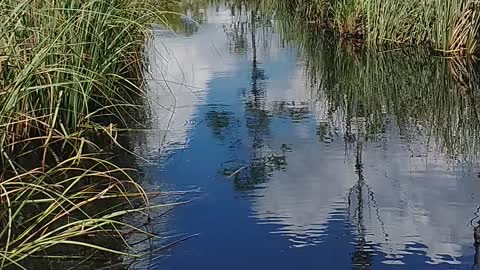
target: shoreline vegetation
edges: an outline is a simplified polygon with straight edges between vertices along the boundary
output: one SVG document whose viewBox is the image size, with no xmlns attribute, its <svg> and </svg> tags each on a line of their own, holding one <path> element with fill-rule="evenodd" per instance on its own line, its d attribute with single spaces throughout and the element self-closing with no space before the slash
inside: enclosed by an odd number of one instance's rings
<svg viewBox="0 0 480 270">
<path fill-rule="evenodd" d="M 44 269 L 48 262 L 50 269 L 66 269 L 75 266 L 91 269 L 99 266 L 98 259 L 109 265 L 124 262 L 125 258 L 135 258 L 141 255 L 126 238 L 132 235 L 140 235 L 146 239 L 158 238 L 143 227 L 150 221 L 150 211 L 156 208 L 169 209 L 175 205 L 151 205 L 148 200 L 163 193 L 147 193 L 135 179 L 134 157 L 122 161 L 126 167 L 122 167 L 116 149 L 126 150 L 118 130 L 127 130 L 137 126 L 144 116 L 145 96 L 144 74 L 146 70 L 144 48 L 152 33 L 151 24 L 168 25 L 169 19 L 177 14 L 167 10 L 178 10 L 178 4 L 173 1 L 156 0 L 0 0 L 0 246 L 0 269 L 7 269 Z"/>
<path fill-rule="evenodd" d="M 286 16 L 334 33 L 343 39 L 348 39 L 360 46 L 368 46 L 372 48 L 396 48 L 408 46 L 415 46 L 429 49 L 442 56 L 471 56 L 479 53 L 480 8 L 480 2 L 475 0 L 453 0 L 449 1 L 437 0 L 404 1 L 386 0 L 281 0 L 267 0 L 257 1 L 245 1 L 246 5 L 257 7 L 259 13 L 274 14 L 278 18 Z"/>
<path fill-rule="evenodd" d="M 145 47 L 152 34 L 152 25 L 157 24 L 176 30 L 175 22 L 181 22 L 181 3 L 168 0 L 0 0 L 0 269 L 33 269 L 48 262 L 51 269 L 70 269 L 81 265 L 85 269 L 98 268 L 99 263 L 124 265 L 127 258 L 138 258 L 142 253 L 135 245 L 141 239 L 163 239 L 145 229 L 150 221 L 152 208 L 167 211 L 179 204 L 150 204 L 151 199 L 167 193 L 147 193 L 136 179 L 135 160 L 121 132 L 131 130 L 145 122 L 146 88 L 144 76 L 147 69 Z M 446 56 L 465 56 L 479 54 L 480 3 L 472 0 L 432 0 L 410 1 L 372 0 L 258 0 L 234 1 L 226 4 L 245 6 L 252 10 L 252 17 L 273 14 L 284 24 L 321 28 L 374 47 L 421 46 Z M 333 76 L 312 62 L 312 80 L 318 79 L 318 88 L 321 83 L 342 84 L 354 96 L 365 99 L 371 96 L 367 89 L 378 91 L 385 86 L 396 85 L 396 81 L 383 81 L 377 78 L 378 69 L 367 64 L 356 69 L 333 62 L 338 74 L 344 74 L 344 80 Z M 373 87 L 360 87 L 353 83 L 363 74 L 368 74 L 370 79 L 365 84 L 378 81 Z M 400 69 L 386 72 L 408 76 L 423 70 Z M 395 59 L 386 57 L 371 63 L 383 68 Z M 442 67 L 431 72 L 431 77 L 439 77 L 452 71 Z M 342 92 L 329 93 L 332 100 L 341 101 Z M 458 143 L 466 147 L 471 141 L 456 142 L 456 136 L 445 143 Z M 467 113 L 477 114 L 472 102 Z M 308 30 L 294 32 L 307 38 Z M 316 51 L 306 53 L 314 62 Z M 453 115 L 464 113 L 452 106 Z M 445 94 L 437 104 L 450 99 Z M 461 73 L 457 77 L 463 82 L 468 82 Z M 438 120 L 449 116 L 442 115 L 439 107 Z M 405 84 L 402 89 L 407 92 L 409 85 Z M 322 38 L 313 37 L 310 41 L 318 41 Z M 458 97 L 455 102 L 462 103 L 462 97 Z M 421 64 L 430 62 L 422 57 Z M 428 111 L 421 115 L 428 118 Z M 472 138 L 480 137 L 476 132 Z"/>
</svg>

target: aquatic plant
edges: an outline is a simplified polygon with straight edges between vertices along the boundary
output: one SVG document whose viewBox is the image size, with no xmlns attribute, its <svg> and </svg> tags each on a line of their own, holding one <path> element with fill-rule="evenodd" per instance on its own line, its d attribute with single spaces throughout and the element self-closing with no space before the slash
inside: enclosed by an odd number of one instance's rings
<svg viewBox="0 0 480 270">
<path fill-rule="evenodd" d="M 259 2 L 258 6 L 262 8 L 264 14 L 271 14 L 278 18 L 287 15 L 292 20 L 315 24 L 344 36 L 362 40 L 372 47 L 417 45 L 430 48 L 442 54 L 455 55 L 471 55 L 478 52 L 478 34 L 480 27 L 479 2 L 474 0 L 454 0 L 450 1 L 434 0 L 408 1 L 380 0 L 333 0 L 283 1 L 265 0 L 261 1 L 243 0 L 237 2 L 246 3 Z"/>
<path fill-rule="evenodd" d="M 338 30 L 341 34 L 346 35 L 357 38 L 362 38 L 364 34 L 363 24 L 364 14 L 364 0 L 340 0 L 335 2 L 334 12 L 333 13 L 334 19 L 333 17 L 334 28 Z"/>
<path fill-rule="evenodd" d="M 98 0 L 82 1 L 75 0 L 63 1 L 31 1 L 1 0 L 0 5 L 1 10 L 0 61 L 1 96 L 0 125 L 3 131 L 0 144 L 28 135 L 34 130 L 40 133 L 52 133 L 48 130 L 67 128 L 67 132 L 77 129 L 91 121 L 94 117 L 115 116 L 122 122 L 121 116 L 129 115 L 121 113 L 134 104 L 135 99 L 142 95 L 143 48 L 150 32 L 149 23 L 166 21 L 161 6 L 151 1 Z"/>
<path fill-rule="evenodd" d="M 106 154 L 116 147 L 127 150 L 118 141 L 119 128 L 129 128 L 137 121 L 143 107 L 145 58 L 144 47 L 150 35 L 152 22 L 168 25 L 169 16 L 176 15 L 170 11 L 178 3 L 162 0 L 0 0 L 0 200 L 0 267 L 26 268 L 25 260 L 35 258 L 60 259 L 84 259 L 99 253 L 108 253 L 120 255 L 132 255 L 132 247 L 125 239 L 125 233 L 139 233 L 149 237 L 155 237 L 134 224 L 123 221 L 124 216 L 133 214 L 147 218 L 150 209 L 149 196 L 134 180 L 129 170 L 120 167 Z M 66 250 L 77 250 L 78 247 L 91 250 L 87 257 L 67 254 Z M 98 241 L 103 238 L 111 240 Z"/>
<path fill-rule="evenodd" d="M 434 49 L 446 54 L 472 54 L 476 53 L 477 49 L 478 32 L 480 23 L 480 17 L 478 13 L 478 1 L 468 0 L 440 1 L 436 0 L 408 1 L 387 1 L 371 0 L 366 2 L 365 18 L 363 24 L 367 34 L 367 39 L 370 44 L 398 43 L 403 44 L 426 44 Z"/>
</svg>

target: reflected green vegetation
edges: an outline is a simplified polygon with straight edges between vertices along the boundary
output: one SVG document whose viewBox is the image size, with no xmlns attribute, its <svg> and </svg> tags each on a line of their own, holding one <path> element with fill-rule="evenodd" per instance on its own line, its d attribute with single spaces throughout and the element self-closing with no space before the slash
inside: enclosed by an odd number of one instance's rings
<svg viewBox="0 0 480 270">
<path fill-rule="evenodd" d="M 351 256 L 353 269 L 370 269 L 375 253 L 367 239 L 366 216 L 371 214 L 367 208 L 372 206 L 379 224 L 383 225 L 372 189 L 363 175 L 362 154 L 369 143 L 388 142 L 389 130 L 398 128 L 401 139 L 410 146 L 422 143 L 421 150 L 410 150 L 412 157 L 424 157 L 437 152 L 444 153 L 448 161 L 479 161 L 480 118 L 478 114 L 479 82 L 479 69 L 476 63 L 467 59 L 441 58 L 431 51 L 409 48 L 380 51 L 367 49 L 358 44 L 338 39 L 335 34 L 308 22 L 296 19 L 295 14 L 275 13 L 280 41 L 299 48 L 301 59 L 306 65 L 305 73 L 308 82 L 305 86 L 317 102 L 326 107 L 329 118 L 337 117 L 342 123 L 321 122 L 317 133 L 323 142 L 331 142 L 335 125 L 342 125 L 346 151 L 352 151 L 355 157 L 355 171 L 358 177 L 348 194 L 348 218 L 355 232 L 355 250 Z M 235 23 L 227 32 L 233 48 L 232 52 L 248 54 L 251 59 L 251 87 L 245 90 L 245 106 L 249 143 L 252 149 L 247 164 L 236 161 L 225 164 L 224 175 L 234 178 L 235 189 L 243 191 L 258 188 L 260 184 L 269 180 L 273 172 L 285 169 L 288 165 L 288 149 L 274 150 L 265 147 L 264 140 L 268 135 L 271 119 L 277 117 L 287 117 L 295 122 L 307 117 L 312 108 L 305 104 L 290 104 L 286 102 L 273 102 L 271 107 L 265 105 L 265 88 L 262 82 L 268 75 L 257 58 L 257 45 L 270 42 L 257 32 L 268 32 L 271 25 L 263 19 L 269 15 L 262 14 L 261 9 L 250 5 L 244 12 L 244 23 Z M 478 227 L 475 227 L 475 265 L 478 265 Z M 354 31 L 364 31 L 358 28 Z"/>
<path fill-rule="evenodd" d="M 402 134 L 407 140 L 414 141 L 421 137 L 426 138 L 431 145 L 440 149 L 452 158 L 475 160 L 479 153 L 478 141 L 480 133 L 480 119 L 478 114 L 479 82 L 479 68 L 475 61 L 466 59 L 437 57 L 428 51 L 420 51 L 412 48 L 387 50 L 381 52 L 369 50 L 338 39 L 333 35 L 313 25 L 295 19 L 285 14 L 277 22 L 283 42 L 291 44 L 299 48 L 306 65 L 306 72 L 309 82 L 306 86 L 319 101 L 327 103 L 329 113 L 339 113 L 347 120 L 364 122 L 367 138 L 372 139 L 380 139 L 388 123 L 394 121 L 398 124 Z"/>
<path fill-rule="evenodd" d="M 298 47 L 306 66 L 306 72 L 309 82 L 306 86 L 310 89 L 312 97 L 316 97 L 318 101 L 327 103 L 329 114 L 337 114 L 347 120 L 365 128 L 366 139 L 376 141 L 385 139 L 383 135 L 387 126 L 391 123 L 397 124 L 404 139 L 414 142 L 421 138 L 428 142 L 427 148 L 440 150 L 450 158 L 462 160 L 476 160 L 479 153 L 480 119 L 478 114 L 479 74 L 478 65 L 473 61 L 466 59 L 437 57 L 430 50 L 420 50 L 412 48 L 392 49 L 380 52 L 363 48 L 357 44 L 337 39 L 334 34 L 304 20 L 298 20 L 296 14 L 282 1 L 278 1 L 274 16 L 277 30 L 282 42 Z M 269 43 L 268 36 L 262 33 L 271 31 L 271 6 L 268 1 L 236 1 L 227 4 L 236 18 L 243 15 L 243 19 L 235 19 L 226 32 L 232 46 L 232 52 L 242 53 L 250 50 L 252 59 L 252 81 L 246 104 L 249 113 L 260 130 L 268 130 L 268 122 L 269 114 L 279 115 L 286 112 L 293 119 L 308 113 L 308 108 L 301 109 L 297 104 L 287 112 L 288 104 L 274 104 L 274 111 L 265 111 L 262 96 L 262 79 L 265 75 L 260 63 L 256 59 L 256 51 L 257 43 Z M 331 138 L 329 123 L 323 123 L 327 126 L 319 128 L 319 135 L 327 140 Z M 307 10 L 312 14 L 320 11 Z"/>
<path fill-rule="evenodd" d="M 265 38 L 271 29 L 266 27 L 270 23 L 259 18 L 269 18 L 261 13 L 257 12 L 256 4 L 246 7 L 237 3 L 230 3 L 230 9 L 233 19 L 229 26 L 224 28 L 229 42 L 230 52 L 237 54 L 244 54 L 248 52 L 251 59 L 251 65 L 249 71 L 250 83 L 250 87 L 243 90 L 245 117 L 245 123 L 249 139 L 248 144 L 250 148 L 249 151 L 248 161 L 234 160 L 224 163 L 221 169 L 223 175 L 233 179 L 235 188 L 240 191 L 247 191 L 253 189 L 259 184 L 267 181 L 273 172 L 284 169 L 287 166 L 286 153 L 290 150 L 286 145 L 277 150 L 268 150 L 265 144 L 265 139 L 270 133 L 270 124 L 272 117 L 276 113 L 270 111 L 265 100 L 267 75 L 264 70 L 261 63 L 258 59 L 258 47 L 262 46 L 270 41 Z M 285 104 L 279 104 L 275 107 L 278 112 L 283 111 L 288 114 Z M 257 43 L 258 35 L 264 37 L 261 41 Z M 209 125 L 214 133 L 216 132 L 215 126 Z M 207 114 L 207 119 L 211 118 Z"/>
<path fill-rule="evenodd" d="M 326 107 L 329 120 L 334 115 L 340 117 L 345 129 L 343 134 L 346 150 L 352 151 L 355 157 L 355 171 L 358 177 L 356 184 L 350 188 L 348 195 L 348 217 L 356 233 L 355 250 L 351 255 L 353 269 L 371 269 L 374 252 L 368 242 L 365 216 L 373 214 L 364 208 L 372 206 L 379 224 L 383 224 L 376 205 L 374 193 L 363 175 L 363 147 L 371 142 L 385 142 L 389 141 L 387 129 L 398 128 L 402 139 L 413 144 L 426 143 L 420 151 L 411 150 L 412 157 L 424 157 L 439 151 L 445 154 L 449 160 L 467 161 L 472 162 L 478 161 L 479 153 L 480 119 L 478 113 L 478 102 L 480 86 L 478 65 L 474 62 L 466 59 L 446 58 L 437 57 L 427 50 L 421 51 L 410 48 L 400 50 L 394 49 L 380 52 L 365 49 L 357 44 L 337 39 L 334 34 L 307 22 L 296 20 L 291 14 L 281 13 L 275 16 L 282 42 L 298 47 L 302 59 L 306 66 L 305 73 L 308 83 L 304 86 L 310 89 L 310 96 Z M 261 167 L 251 166 L 256 170 L 245 170 L 243 181 L 236 181 L 234 186 L 241 190 L 255 188 L 260 183 L 268 180 L 271 173 L 285 168 L 288 164 L 288 153 L 284 151 L 273 163 L 261 162 L 254 158 L 252 163 Z M 299 104 L 291 105 L 282 102 L 273 104 L 273 108 L 264 115 L 288 117 L 294 121 L 298 120 L 309 113 L 310 107 Z M 334 136 L 331 131 L 340 123 L 321 122 L 317 133 L 323 142 L 330 142 Z M 251 126 L 249 130 L 253 141 L 266 129 L 268 122 L 256 128 Z M 478 226 L 474 230 L 476 254 L 473 262 L 478 266 Z M 256 21 L 260 27 L 271 27 L 260 24 L 263 19 L 259 16 Z M 253 57 L 256 42 L 250 41 Z M 253 122 L 261 121 L 262 117 L 255 114 Z M 266 157 L 271 151 L 263 150 Z M 252 35 L 251 39 L 260 38 Z M 255 89 L 255 81 L 251 89 Z"/>
<path fill-rule="evenodd" d="M 326 107 L 330 120 L 334 115 L 345 121 L 344 137 L 346 144 L 356 144 L 359 139 L 366 143 L 388 141 L 386 130 L 392 127 L 398 128 L 402 139 L 408 142 L 425 144 L 420 151 L 411 150 L 412 157 L 425 157 L 432 150 L 445 154 L 449 160 L 476 161 L 480 152 L 478 141 L 480 137 L 480 119 L 478 114 L 479 72 L 477 64 L 467 59 L 437 57 L 432 51 L 407 48 L 382 51 L 370 50 L 356 44 L 338 39 L 335 34 L 306 21 L 296 19 L 295 13 L 286 12 L 287 7 L 279 8 L 275 15 L 276 35 L 280 36 L 282 43 L 297 47 L 304 62 L 310 96 Z M 233 16 L 232 21 L 225 29 L 232 53 L 247 54 L 251 59 L 251 87 L 244 90 L 245 96 L 246 125 L 249 135 L 251 150 L 248 164 L 237 160 L 224 164 L 220 173 L 234 179 L 235 187 L 240 190 L 248 190 L 267 180 L 274 171 L 285 169 L 288 163 L 287 154 L 291 149 L 265 149 L 264 138 L 268 136 L 272 117 L 281 116 L 297 121 L 307 118 L 312 109 L 306 104 L 290 104 L 286 102 L 275 102 L 267 109 L 264 80 L 268 77 L 257 58 L 257 48 L 271 42 L 265 33 L 273 33 L 271 16 L 264 1 L 248 1 L 241 3 L 235 1 L 227 4 Z M 207 118 L 215 123 L 209 125 L 215 134 L 219 134 L 231 119 L 223 112 L 210 112 Z M 322 142 L 330 143 L 334 136 L 336 123 L 332 121 L 319 123 L 318 134 Z M 359 190 L 364 188 L 364 184 L 358 183 Z"/>
<path fill-rule="evenodd" d="M 207 124 L 211 129 L 214 135 L 218 138 L 223 138 L 224 134 L 227 130 L 232 128 L 233 121 L 231 113 L 226 111 L 217 111 L 211 110 L 213 111 L 208 112 L 206 117 L 207 121 Z"/>
<path fill-rule="evenodd" d="M 398 125 L 403 136 L 411 142 L 419 138 L 431 138 L 431 147 L 438 147 L 452 158 L 475 158 L 478 154 L 478 141 L 480 128 L 478 114 L 478 74 L 473 63 L 447 59 L 440 59 L 418 53 L 412 54 L 401 51 L 396 51 L 379 54 L 365 53 L 361 55 L 352 54 L 343 48 L 333 47 L 334 52 L 330 53 L 331 59 L 326 61 L 333 64 L 326 68 L 325 63 L 311 64 L 310 75 L 314 91 L 327 98 L 331 111 L 339 111 L 348 118 L 352 117 L 365 123 L 366 134 L 372 139 L 380 138 L 388 122 L 395 121 Z"/>
</svg>

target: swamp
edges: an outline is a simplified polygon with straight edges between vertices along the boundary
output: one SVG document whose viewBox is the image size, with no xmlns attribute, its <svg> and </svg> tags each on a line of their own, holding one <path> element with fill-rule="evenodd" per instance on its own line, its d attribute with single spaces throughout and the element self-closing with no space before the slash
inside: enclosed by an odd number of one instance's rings
<svg viewBox="0 0 480 270">
<path fill-rule="evenodd" d="M 0 0 L 0 269 L 257 269 L 480 269 L 480 111 L 480 35 L 480 3 L 472 0 L 402 0 L 61 0 Z"/>
</svg>

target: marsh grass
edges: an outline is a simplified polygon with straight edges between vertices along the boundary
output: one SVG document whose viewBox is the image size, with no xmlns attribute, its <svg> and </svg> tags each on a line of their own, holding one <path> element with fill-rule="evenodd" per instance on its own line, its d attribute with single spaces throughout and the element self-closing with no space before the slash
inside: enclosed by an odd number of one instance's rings
<svg viewBox="0 0 480 270">
<path fill-rule="evenodd" d="M 427 45 L 440 52 L 447 54 L 473 54 L 477 52 L 477 43 L 480 18 L 478 12 L 478 2 L 470 0 L 443 1 L 435 0 L 409 1 L 386 1 L 372 0 L 366 2 L 365 19 L 364 23 L 367 34 L 367 39 L 369 43 L 377 45 L 385 43 L 414 44 L 420 45 L 421 44 Z"/>
<path fill-rule="evenodd" d="M 2 83 L 1 95 L 0 124 L 3 130 L 1 144 L 29 134 L 33 130 L 42 133 L 52 129 L 71 131 L 89 122 L 92 118 L 105 115 L 116 115 L 121 122 L 127 108 L 135 104 L 137 97 L 142 95 L 142 76 L 143 48 L 149 33 L 148 23 L 164 21 L 163 12 L 151 1 L 126 1 L 122 0 L 60 1 L 16 1 L 2 0 L 0 5 L 2 10 L 0 44 L 1 65 L 0 76 Z"/>
<path fill-rule="evenodd" d="M 78 250 L 91 250 L 90 254 L 108 253 L 120 256 L 138 256 L 126 238 L 126 233 L 139 233 L 148 238 L 155 236 L 140 228 L 141 224 L 132 224 L 124 221 L 127 215 L 136 215 L 138 220 L 149 222 L 149 212 L 156 207 L 169 209 L 171 205 L 150 206 L 149 197 L 157 194 L 148 194 L 136 183 L 130 170 L 118 166 L 107 153 L 109 148 L 127 149 L 118 142 L 119 129 L 127 129 L 138 123 L 144 100 L 144 47 L 151 33 L 151 23 L 167 25 L 178 3 L 160 0 L 0 0 L 0 201 L 0 268 L 26 269 L 24 262 L 32 258 L 57 259 L 83 258 Z M 106 145 L 94 143 L 99 137 L 108 142 Z M 63 251 L 53 256 L 51 252 Z"/>
<path fill-rule="evenodd" d="M 434 50 L 439 54 L 450 55 L 472 55 L 478 53 L 478 34 L 480 25 L 479 2 L 475 0 L 453 0 L 449 1 L 437 0 L 422 0 L 418 1 L 412 0 L 401 1 L 391 0 L 332 0 L 284 1 L 265 0 L 260 2 L 264 13 L 273 14 L 277 17 L 281 17 L 287 14 L 291 20 L 303 21 L 316 24 L 333 31 L 339 35 L 355 39 L 360 39 L 373 48 L 392 47 L 402 47 L 413 45 Z M 249 0 L 238 0 L 247 3 L 256 2 Z"/>
</svg>

